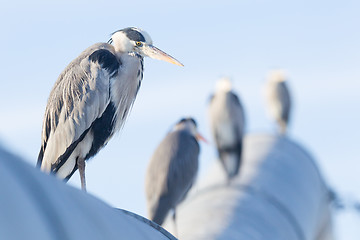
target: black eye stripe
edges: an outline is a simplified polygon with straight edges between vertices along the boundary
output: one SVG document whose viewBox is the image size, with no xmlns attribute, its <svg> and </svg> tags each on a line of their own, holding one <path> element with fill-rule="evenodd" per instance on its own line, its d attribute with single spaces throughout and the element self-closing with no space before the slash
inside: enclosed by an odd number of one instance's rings
<svg viewBox="0 0 360 240">
<path fill-rule="evenodd" d="M 192 121 L 195 126 L 197 127 L 197 125 L 196 121 L 192 118 L 183 118 L 177 123 L 183 123 L 187 121 Z"/>
<path fill-rule="evenodd" d="M 183 123 L 187 121 L 185 118 L 183 118 L 177 123 Z"/>
<path fill-rule="evenodd" d="M 195 127 L 197 127 L 197 123 L 196 122 L 193 118 L 189 118 L 189 120 L 190 120 L 194 123 Z"/>
<path fill-rule="evenodd" d="M 144 37 L 141 33 L 136 30 L 135 30 L 132 28 L 126 28 L 122 30 L 120 30 L 124 32 L 129 39 L 134 41 L 145 42 L 145 38 Z"/>
</svg>

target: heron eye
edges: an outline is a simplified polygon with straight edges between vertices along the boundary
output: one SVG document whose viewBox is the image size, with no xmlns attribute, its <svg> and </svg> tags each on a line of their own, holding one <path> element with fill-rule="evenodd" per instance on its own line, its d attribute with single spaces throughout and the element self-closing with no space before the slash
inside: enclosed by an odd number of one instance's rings
<svg viewBox="0 0 360 240">
<path fill-rule="evenodd" d="M 137 41 L 136 44 L 136 46 L 140 47 L 141 45 L 142 47 L 142 43 L 139 41 Z"/>
</svg>

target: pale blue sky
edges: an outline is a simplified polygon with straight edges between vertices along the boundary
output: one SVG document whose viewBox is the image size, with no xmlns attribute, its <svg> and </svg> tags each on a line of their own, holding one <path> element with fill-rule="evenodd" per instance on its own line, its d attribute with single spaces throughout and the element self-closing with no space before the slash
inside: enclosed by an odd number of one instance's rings
<svg viewBox="0 0 360 240">
<path fill-rule="evenodd" d="M 347 198 L 360 198 L 360 147 L 359 143 L 360 103 L 360 3 L 356 1 L 285 1 L 275 0 L 221 1 L 223 4 L 187 1 L 109 1 L 105 3 L 97 1 L 19 1 L 3 2 L 0 11 L 1 43 L 2 49 L 0 64 L 2 73 L 0 93 L 0 139 L 4 144 L 35 165 L 40 143 L 41 126 L 47 98 L 56 79 L 65 66 L 83 50 L 94 43 L 108 40 L 111 32 L 129 26 L 137 26 L 146 30 L 152 37 L 155 45 L 178 59 L 184 64 L 184 68 L 150 59 L 145 60 L 144 80 L 132 112 L 122 132 L 113 138 L 110 142 L 87 166 L 88 190 L 111 205 L 146 215 L 143 185 L 145 171 L 149 158 L 157 145 L 174 122 L 184 115 L 193 115 L 199 123 L 200 130 L 207 138 L 211 139 L 208 127 L 206 102 L 213 89 L 215 81 L 222 76 L 230 76 L 245 105 L 248 123 L 247 132 L 273 132 L 274 128 L 265 113 L 261 89 L 268 72 L 275 68 L 285 69 L 288 74 L 295 105 L 290 134 L 296 140 L 303 144 L 313 154 L 328 182 Z M 360 239 L 360 217 L 349 211 L 336 216 L 336 228 L 339 239 Z M 215 152 L 212 145 L 202 145 L 201 159 L 202 173 L 215 158 Z M 69 182 L 79 187 L 78 174 Z"/>
</svg>

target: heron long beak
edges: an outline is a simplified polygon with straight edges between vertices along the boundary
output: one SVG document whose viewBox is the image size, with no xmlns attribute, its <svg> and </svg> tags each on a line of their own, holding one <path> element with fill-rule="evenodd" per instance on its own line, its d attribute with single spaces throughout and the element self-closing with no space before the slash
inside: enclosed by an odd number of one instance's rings
<svg viewBox="0 0 360 240">
<path fill-rule="evenodd" d="M 184 66 L 184 65 L 174 58 L 161 50 L 152 45 L 146 45 L 144 50 L 143 48 L 144 55 L 145 54 L 151 58 L 165 61 L 179 66 Z"/>
<path fill-rule="evenodd" d="M 197 133 L 195 137 L 196 137 L 197 140 L 202 140 L 204 142 L 208 144 L 208 142 L 201 134 Z"/>
</svg>

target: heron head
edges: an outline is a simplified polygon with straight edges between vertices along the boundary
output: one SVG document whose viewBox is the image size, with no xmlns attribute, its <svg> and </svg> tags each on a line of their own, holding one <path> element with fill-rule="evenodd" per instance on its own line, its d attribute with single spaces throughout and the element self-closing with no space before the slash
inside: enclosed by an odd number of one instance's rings
<svg viewBox="0 0 360 240">
<path fill-rule="evenodd" d="M 286 80 L 286 75 L 285 71 L 281 69 L 276 69 L 278 70 L 273 70 L 269 73 L 269 77 L 268 78 L 270 82 L 275 82 L 273 83 L 281 82 L 285 82 Z"/>
<path fill-rule="evenodd" d="M 216 82 L 216 84 L 215 88 L 217 92 L 228 92 L 232 90 L 232 83 L 230 79 L 231 78 L 225 77 L 224 77 L 220 79 Z"/>
<path fill-rule="evenodd" d="M 166 53 L 162 51 L 153 45 L 151 37 L 144 31 L 138 28 L 134 27 L 130 27 L 114 32 L 109 41 L 114 47 L 116 52 L 130 53 L 137 54 L 143 57 L 149 57 L 155 59 L 166 61 L 176 65 L 183 66 L 180 62 Z"/>
<path fill-rule="evenodd" d="M 198 132 L 197 128 L 197 124 L 195 120 L 193 118 L 189 117 L 187 118 L 183 118 L 175 125 L 174 130 L 186 130 L 192 134 L 197 140 L 201 140 L 205 142 L 207 142 L 207 140 Z"/>
</svg>

